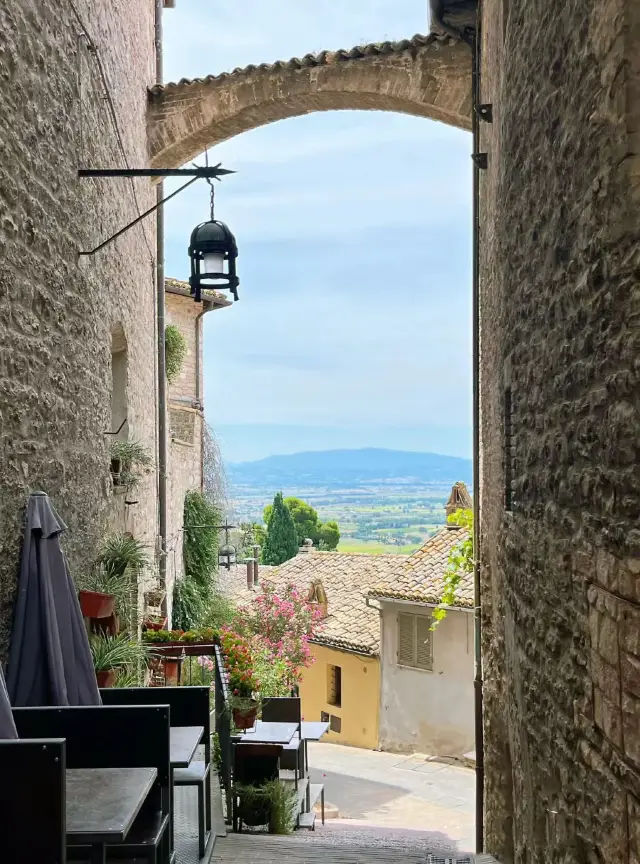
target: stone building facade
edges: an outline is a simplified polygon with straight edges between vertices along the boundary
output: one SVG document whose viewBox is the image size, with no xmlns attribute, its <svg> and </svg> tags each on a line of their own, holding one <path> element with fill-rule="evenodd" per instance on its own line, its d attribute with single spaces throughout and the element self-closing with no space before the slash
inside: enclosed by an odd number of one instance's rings
<svg viewBox="0 0 640 864">
<path fill-rule="evenodd" d="M 504 864 L 638 864 L 640 857 L 640 533 L 638 338 L 640 311 L 640 4 L 635 0 L 563 0 L 483 0 L 482 101 L 493 104 L 493 124 L 482 123 L 481 151 L 488 153 L 488 168 L 481 179 L 481 493 L 486 771 L 486 844 Z"/>
<path fill-rule="evenodd" d="M 147 165 L 146 88 L 154 83 L 154 0 L 64 0 L 6 0 L 0 7 L 0 365 L 0 657 L 6 652 L 17 574 L 17 565 L 26 497 L 30 490 L 46 490 L 68 526 L 65 542 L 73 571 L 87 566 L 99 543 L 113 498 L 109 453 L 112 424 L 112 350 L 126 346 L 127 433 L 156 454 L 155 390 L 155 223 L 149 218 L 94 256 L 79 257 L 79 253 L 93 248 L 154 203 L 155 193 L 148 181 L 77 179 L 78 167 L 113 168 Z M 136 533 L 154 546 L 156 534 L 155 474 L 152 470 L 143 480 L 128 518 Z"/>
<path fill-rule="evenodd" d="M 182 553 L 183 500 L 188 490 L 201 490 L 203 481 L 203 436 L 205 426 L 203 396 L 203 316 L 209 312 L 220 310 L 232 305 L 223 295 L 207 292 L 203 296 L 203 304 L 195 304 L 190 294 L 188 283 L 169 278 L 165 280 L 166 300 L 166 324 L 178 327 L 186 342 L 186 353 L 179 375 L 169 384 L 167 397 L 169 446 L 168 506 L 168 522 L 170 529 L 168 540 L 167 581 L 169 604 L 173 582 L 183 574 Z"/>
</svg>

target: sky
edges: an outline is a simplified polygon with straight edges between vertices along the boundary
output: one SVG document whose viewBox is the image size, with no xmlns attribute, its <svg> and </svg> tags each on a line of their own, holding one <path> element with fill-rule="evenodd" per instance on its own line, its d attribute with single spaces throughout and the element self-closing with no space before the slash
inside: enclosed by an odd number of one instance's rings
<svg viewBox="0 0 640 864">
<path fill-rule="evenodd" d="M 316 113 L 270 124 L 213 147 L 208 158 L 238 172 L 216 186 L 216 217 L 228 223 L 237 238 L 240 302 L 204 317 L 205 410 L 229 462 L 309 449 L 372 446 L 430 451 L 462 456 L 471 455 L 471 135 L 437 122 L 395 113 L 338 111 Z M 164 15 L 165 81 L 196 77 L 326 49 L 349 48 L 362 43 L 405 38 L 428 30 L 427 0 L 238 0 L 181 0 Z M 209 218 L 209 188 L 202 181 L 166 204 L 166 275 L 188 279 L 188 240 L 194 225 Z"/>
</svg>

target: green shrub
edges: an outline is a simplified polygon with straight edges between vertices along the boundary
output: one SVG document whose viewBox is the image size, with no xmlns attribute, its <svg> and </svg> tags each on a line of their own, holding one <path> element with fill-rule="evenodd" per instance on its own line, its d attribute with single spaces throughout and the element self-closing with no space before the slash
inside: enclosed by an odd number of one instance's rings
<svg viewBox="0 0 640 864">
<path fill-rule="evenodd" d="M 165 361 L 166 377 L 168 382 L 172 383 L 180 373 L 187 350 L 187 344 L 185 338 L 177 326 L 173 325 L 168 325 L 165 329 Z"/>
</svg>

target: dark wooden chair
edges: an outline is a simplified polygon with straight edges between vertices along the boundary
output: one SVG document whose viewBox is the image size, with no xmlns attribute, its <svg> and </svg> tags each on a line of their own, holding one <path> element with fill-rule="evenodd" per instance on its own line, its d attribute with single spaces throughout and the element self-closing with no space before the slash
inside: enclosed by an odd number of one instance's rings
<svg viewBox="0 0 640 864">
<path fill-rule="evenodd" d="M 156 781 L 125 840 L 122 844 L 108 844 L 107 851 L 110 857 L 123 857 L 149 861 L 153 864 L 168 864 L 171 854 L 168 828 L 171 808 L 169 705 L 151 706 L 44 707 L 12 709 L 19 739 L 65 738 L 66 742 L 66 769 L 145 767 L 157 769 Z M 67 845 L 67 860 L 89 860 L 92 851 L 86 846 Z M 22 856 L 10 861 L 56 861 L 54 858 Z M 31 826 L 39 825 L 41 814 L 32 809 Z"/>
<path fill-rule="evenodd" d="M 60 739 L 35 740 L 0 740 L 0 857 L 1 862 L 64 862 L 66 850 L 65 777 L 66 768 L 65 741 Z"/>
<path fill-rule="evenodd" d="M 170 723 L 171 727 L 190 726 L 204 726 L 204 760 L 193 760 L 187 768 L 173 768 L 173 786 L 191 786 L 197 788 L 198 807 L 199 852 L 201 859 L 205 854 L 206 845 L 211 832 L 211 788 L 210 781 L 211 759 L 211 716 L 209 698 L 209 688 L 205 686 L 179 686 L 167 687 L 105 688 L 100 691 L 104 705 L 145 705 L 168 704 L 170 708 Z"/>
<path fill-rule="evenodd" d="M 304 743 L 301 738 L 301 726 L 302 718 L 301 699 L 297 697 L 273 697 L 265 699 L 262 705 L 262 719 L 266 722 L 274 722 L 293 723 L 297 724 L 298 730 L 292 741 L 284 746 L 280 762 L 280 767 L 285 770 L 294 772 L 295 787 L 297 790 L 299 778 L 305 774 L 304 757 Z"/>
<path fill-rule="evenodd" d="M 263 804 L 249 799 L 243 792 L 243 787 L 249 786 L 260 787 L 271 781 L 279 781 L 280 758 L 282 751 L 282 745 L 262 744 L 239 744 L 233 744 L 232 822 L 234 832 L 241 832 L 243 823 L 248 826 L 268 825 L 270 821 L 270 807 L 267 801 Z"/>
</svg>

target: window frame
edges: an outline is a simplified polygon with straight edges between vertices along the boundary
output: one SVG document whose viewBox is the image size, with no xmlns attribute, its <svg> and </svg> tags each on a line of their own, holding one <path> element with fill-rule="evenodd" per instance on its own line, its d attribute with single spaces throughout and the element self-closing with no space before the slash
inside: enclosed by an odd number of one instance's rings
<svg viewBox="0 0 640 864">
<path fill-rule="evenodd" d="M 327 684 L 326 701 L 328 705 L 337 708 L 342 708 L 342 667 L 336 664 L 327 663 Z"/>
<path fill-rule="evenodd" d="M 432 615 L 426 615 L 414 612 L 397 611 L 396 616 L 396 663 L 399 667 L 421 672 L 433 673 L 434 669 L 434 645 L 433 632 L 430 628 L 433 620 Z M 412 634 L 411 638 L 412 642 L 411 650 L 412 654 L 412 659 L 410 663 L 404 662 L 401 658 L 401 617 L 411 619 Z M 429 666 L 422 665 L 418 665 L 418 645 L 419 641 L 418 624 L 419 619 L 424 621 L 427 626 L 427 631 L 428 639 L 424 641 L 429 643 Z M 425 634 L 420 634 L 420 638 L 424 635 Z"/>
</svg>

